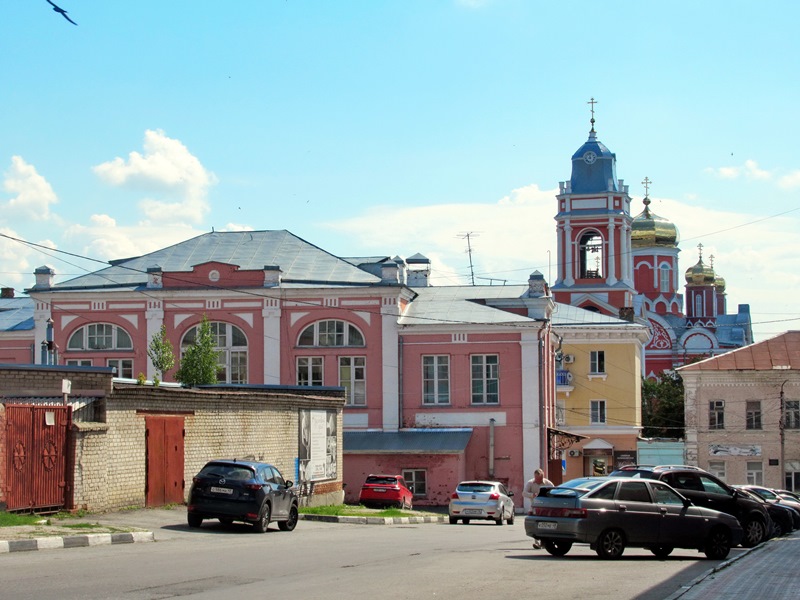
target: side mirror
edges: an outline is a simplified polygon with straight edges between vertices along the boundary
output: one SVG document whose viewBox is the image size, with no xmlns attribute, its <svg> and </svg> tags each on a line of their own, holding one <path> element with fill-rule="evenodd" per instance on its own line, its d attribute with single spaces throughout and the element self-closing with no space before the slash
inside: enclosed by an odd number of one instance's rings
<svg viewBox="0 0 800 600">
<path fill-rule="evenodd" d="M 513 497 L 514 496 L 514 492 L 512 491 L 508 491 L 508 495 L 509 497 Z"/>
<path fill-rule="evenodd" d="M 293 487 L 294 486 L 294 482 L 290 480 L 286 480 L 284 486 L 288 489 Z"/>
</svg>

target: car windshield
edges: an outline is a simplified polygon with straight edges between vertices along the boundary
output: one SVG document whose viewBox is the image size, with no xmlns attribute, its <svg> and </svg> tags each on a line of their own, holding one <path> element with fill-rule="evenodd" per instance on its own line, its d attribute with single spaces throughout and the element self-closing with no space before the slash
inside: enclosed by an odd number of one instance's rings
<svg viewBox="0 0 800 600">
<path fill-rule="evenodd" d="M 365 483 L 375 485 L 394 485 L 397 483 L 396 478 L 392 477 L 385 477 L 371 476 L 366 479 Z"/>
<path fill-rule="evenodd" d="M 236 465 L 221 463 L 211 463 L 204 466 L 198 477 L 217 477 L 226 479 L 232 481 L 245 481 L 254 478 L 254 471 L 249 467 L 242 465 Z"/>
<path fill-rule="evenodd" d="M 462 492 L 468 493 L 479 492 L 489 492 L 493 491 L 493 487 L 491 484 L 479 483 L 462 483 L 457 486 L 457 491 Z"/>
</svg>

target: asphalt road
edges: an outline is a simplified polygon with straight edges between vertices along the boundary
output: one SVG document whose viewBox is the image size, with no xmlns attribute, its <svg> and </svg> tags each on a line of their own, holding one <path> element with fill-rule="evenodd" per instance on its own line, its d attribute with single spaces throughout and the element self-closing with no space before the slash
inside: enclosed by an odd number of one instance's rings
<svg viewBox="0 0 800 600">
<path fill-rule="evenodd" d="M 395 525 L 358 525 L 301 521 L 294 532 L 280 532 L 274 524 L 267 534 L 255 534 L 245 525 L 222 526 L 211 520 L 198 531 L 185 526 L 185 511 L 179 508 L 171 510 L 139 511 L 110 515 L 129 525 L 148 528 L 155 532 L 156 542 L 5 554 L 0 556 L 0 599 L 93 599 L 158 600 L 177 598 L 238 600 L 244 598 L 289 597 L 332 600 L 371 597 L 387 600 L 415 598 L 534 598 L 653 599 L 661 600 L 718 563 L 695 551 L 677 551 L 666 560 L 658 560 L 647 550 L 628 549 L 620 561 L 602 561 L 586 546 L 575 546 L 566 557 L 554 558 L 542 550 L 533 550 L 524 530 L 522 517 L 512 526 L 475 522 L 469 525 L 429 524 Z"/>
</svg>

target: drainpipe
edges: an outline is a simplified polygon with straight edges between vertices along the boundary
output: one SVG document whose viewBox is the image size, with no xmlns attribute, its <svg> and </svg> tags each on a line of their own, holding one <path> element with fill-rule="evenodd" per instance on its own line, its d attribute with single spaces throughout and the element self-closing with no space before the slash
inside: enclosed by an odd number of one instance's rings
<svg viewBox="0 0 800 600">
<path fill-rule="evenodd" d="M 549 443 L 549 434 L 545 425 L 544 389 L 545 377 L 543 372 L 544 364 L 544 341 L 542 337 L 546 327 L 551 323 L 547 319 L 540 329 L 538 335 L 538 367 L 539 375 L 538 379 L 539 413 L 539 427 L 540 433 L 539 437 L 540 445 L 540 468 L 544 469 L 545 473 L 549 476 L 549 455 L 548 451 Z"/>
<path fill-rule="evenodd" d="M 403 339 L 401 335 L 398 335 L 398 413 L 398 429 L 404 429 L 403 416 Z"/>
<path fill-rule="evenodd" d="M 489 423 L 489 467 L 488 469 L 490 478 L 493 479 L 494 477 L 495 444 L 495 422 L 496 422 L 494 418 L 490 418 Z"/>
</svg>

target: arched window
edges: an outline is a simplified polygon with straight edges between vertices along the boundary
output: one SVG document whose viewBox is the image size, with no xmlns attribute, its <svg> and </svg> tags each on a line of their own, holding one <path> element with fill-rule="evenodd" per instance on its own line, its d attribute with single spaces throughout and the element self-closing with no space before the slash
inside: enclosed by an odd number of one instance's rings
<svg viewBox="0 0 800 600">
<path fill-rule="evenodd" d="M 94 323 L 83 326 L 75 331 L 70 337 L 67 344 L 67 351 L 121 350 L 133 350 L 131 336 L 122 328 L 113 324 L 103 323 Z"/>
<path fill-rule="evenodd" d="M 662 264 L 660 268 L 660 280 L 659 291 L 664 292 L 670 292 L 671 272 L 670 267 L 666 264 Z"/>
<path fill-rule="evenodd" d="M 239 328 L 232 324 L 221 322 L 210 322 L 211 329 L 214 340 L 214 348 L 218 352 L 217 367 L 217 378 L 220 383 L 245 384 L 248 380 L 248 346 L 246 334 Z M 188 330 L 181 341 L 181 354 L 189 346 L 195 342 L 198 325 Z"/>
<path fill-rule="evenodd" d="M 603 254 L 603 239 L 601 235 L 594 231 L 589 231 L 581 236 L 580 241 L 579 255 L 580 259 L 580 278 L 589 279 L 603 278 L 604 261 Z"/>
<path fill-rule="evenodd" d="M 339 320 L 322 320 L 314 323 L 305 328 L 300 335 L 298 341 L 298 346 L 307 347 L 331 347 L 354 346 L 361 347 L 365 346 L 363 334 L 353 325 L 347 322 Z"/>
</svg>

